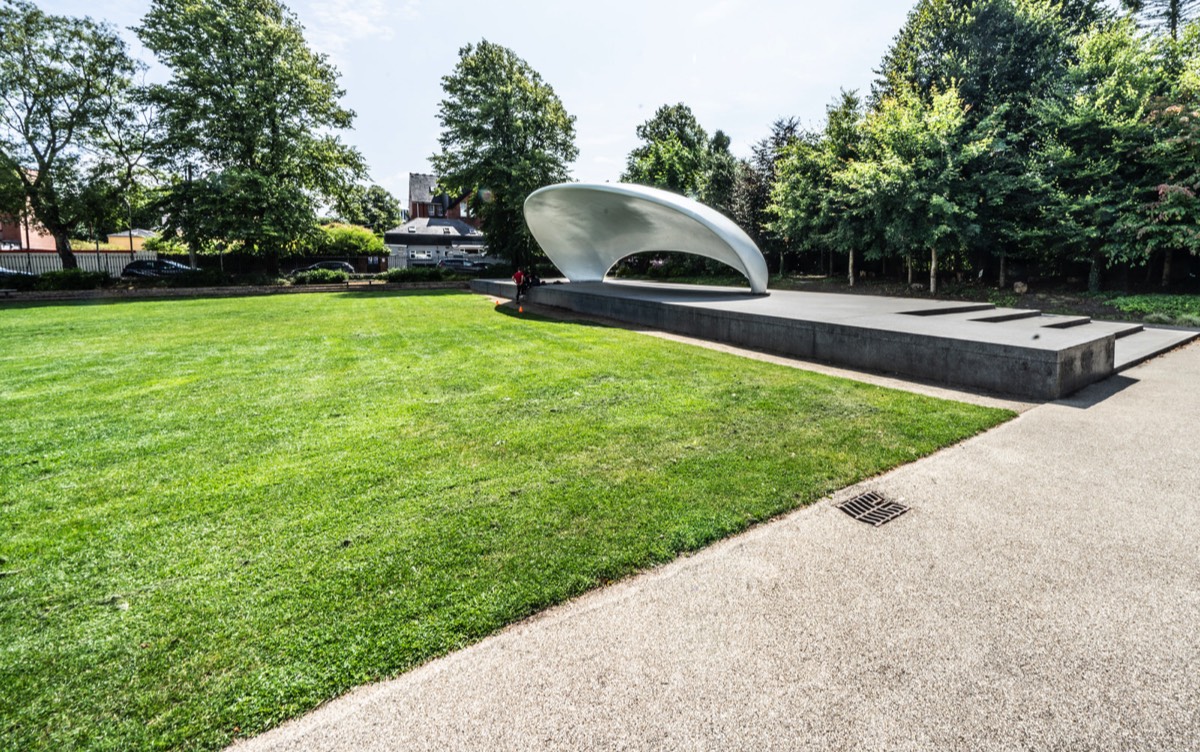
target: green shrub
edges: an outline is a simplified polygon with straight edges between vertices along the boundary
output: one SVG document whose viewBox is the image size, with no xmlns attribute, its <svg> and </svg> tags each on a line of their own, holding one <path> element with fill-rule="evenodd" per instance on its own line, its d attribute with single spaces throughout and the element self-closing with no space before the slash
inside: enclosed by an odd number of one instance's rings
<svg viewBox="0 0 1200 752">
<path fill-rule="evenodd" d="M 94 271 L 87 271 L 80 269 L 68 269 L 46 272 L 39 276 L 33 289 L 45 291 L 82 290 L 98 289 L 108 284 L 110 278 L 107 272 Z"/>
<path fill-rule="evenodd" d="M 1174 321 L 1173 317 L 1166 313 L 1160 312 L 1147 313 L 1143 318 L 1144 322 L 1152 324 L 1170 324 Z"/>
<path fill-rule="evenodd" d="M 162 254 L 173 255 L 184 254 L 188 252 L 187 246 L 180 237 L 168 237 L 159 235 L 151 238 L 147 238 L 144 243 L 144 249 Z"/>
<path fill-rule="evenodd" d="M 179 236 L 166 236 L 161 235 L 145 239 L 144 249 L 164 255 L 187 255 L 189 251 L 187 243 Z M 237 242 L 206 240 L 199 242 L 196 250 L 198 255 L 219 255 L 223 253 L 235 253 L 242 250 L 242 244 Z"/>
<path fill-rule="evenodd" d="M 238 275 L 232 280 L 232 284 L 243 286 L 282 286 L 286 284 L 287 280 L 274 275 L 262 273 L 248 273 L 250 274 Z"/>
<path fill-rule="evenodd" d="M 168 287 L 179 288 L 224 286 L 230 283 L 228 276 L 216 269 L 199 269 L 192 271 L 164 278 Z"/>
<path fill-rule="evenodd" d="M 384 245 L 382 239 L 365 227 L 335 223 L 322 227 L 315 248 L 316 255 L 343 256 L 384 255 Z"/>
<path fill-rule="evenodd" d="M 70 238 L 69 243 L 71 250 L 77 252 L 110 251 L 120 251 L 129 252 L 129 245 L 128 240 L 122 240 L 119 235 L 114 234 L 105 242 L 97 242 L 93 239 L 77 238 Z"/>
<path fill-rule="evenodd" d="M 34 290 L 38 278 L 35 276 L 30 276 L 22 274 L 0 274 L 0 288 L 12 289 L 22 291 Z"/>
<path fill-rule="evenodd" d="M 1178 325 L 1193 328 L 1200 328 L 1200 315 L 1185 314 L 1177 318 L 1175 322 Z"/>
<path fill-rule="evenodd" d="M 390 269 L 383 276 L 387 282 L 396 283 L 419 282 L 429 282 L 442 281 L 450 277 L 441 267 L 413 267 L 409 268 Z"/>
<path fill-rule="evenodd" d="M 990 290 L 987 294 L 987 300 L 995 306 L 1011 308 L 1019 306 L 1019 296 L 1015 293 L 1008 290 Z"/>
<path fill-rule="evenodd" d="M 330 284 L 344 283 L 348 282 L 349 277 L 346 272 L 326 269 L 318 269 L 297 273 L 293 279 L 293 284 L 301 285 Z"/>
<path fill-rule="evenodd" d="M 1145 295 L 1125 295 L 1112 298 L 1110 304 L 1124 312 L 1144 315 L 1146 321 L 1150 321 L 1149 315 L 1160 314 L 1166 316 L 1170 320 L 1177 320 L 1185 316 L 1200 316 L 1200 295 L 1181 295 L 1147 294 Z M 1161 320 L 1153 323 L 1169 323 L 1169 321 Z"/>
</svg>

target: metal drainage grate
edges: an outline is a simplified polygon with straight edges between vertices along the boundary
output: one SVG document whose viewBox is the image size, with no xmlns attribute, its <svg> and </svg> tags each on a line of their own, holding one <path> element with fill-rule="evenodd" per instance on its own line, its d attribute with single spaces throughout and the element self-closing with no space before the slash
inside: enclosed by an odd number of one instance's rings
<svg viewBox="0 0 1200 752">
<path fill-rule="evenodd" d="M 837 505 L 842 510 L 855 519 L 877 527 L 890 521 L 909 511 L 909 507 L 889 500 L 875 491 L 868 491 Z"/>
</svg>

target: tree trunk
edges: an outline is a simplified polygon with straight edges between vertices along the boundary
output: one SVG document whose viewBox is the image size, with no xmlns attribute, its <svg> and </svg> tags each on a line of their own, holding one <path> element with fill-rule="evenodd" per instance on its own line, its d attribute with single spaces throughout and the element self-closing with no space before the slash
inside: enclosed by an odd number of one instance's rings
<svg viewBox="0 0 1200 752">
<path fill-rule="evenodd" d="M 930 281 L 930 292 L 933 296 L 937 294 L 938 255 L 936 248 L 931 248 Z"/>
<path fill-rule="evenodd" d="M 909 287 L 911 288 L 913 281 L 913 268 L 912 257 L 911 253 L 906 255 L 907 277 L 907 282 Z"/>
<path fill-rule="evenodd" d="M 1088 290 L 1091 294 L 1100 292 L 1102 256 L 1098 253 L 1093 253 L 1091 260 L 1088 277 Z"/>
<path fill-rule="evenodd" d="M 69 236 L 66 230 L 57 230 L 52 233 L 55 239 L 56 249 L 60 257 L 63 269 L 78 269 L 78 262 L 70 246 Z"/>
<path fill-rule="evenodd" d="M 1006 288 L 1007 284 L 1006 253 L 1000 253 L 999 265 L 999 288 L 1002 289 Z"/>
<path fill-rule="evenodd" d="M 848 283 L 851 288 L 855 286 L 855 254 L 854 250 L 851 250 L 848 255 Z"/>
<path fill-rule="evenodd" d="M 1168 248 L 1164 250 L 1163 263 L 1163 270 L 1161 284 L 1163 288 L 1168 288 L 1171 282 L 1173 253 L 1172 249 Z"/>
</svg>

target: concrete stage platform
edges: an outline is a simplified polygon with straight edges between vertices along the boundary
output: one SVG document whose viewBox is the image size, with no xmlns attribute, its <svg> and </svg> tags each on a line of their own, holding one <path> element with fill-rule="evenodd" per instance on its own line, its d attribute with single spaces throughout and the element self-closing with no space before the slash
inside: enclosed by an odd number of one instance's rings
<svg viewBox="0 0 1200 752">
<path fill-rule="evenodd" d="M 611 281 L 600 283 L 547 284 L 530 290 L 529 302 L 622 322 L 778 354 L 1037 400 L 1057 399 L 1199 336 L 1200 332 L 1143 327 L 1139 324 L 1096 322 L 1086 317 L 1046 315 L 1034 310 L 999 308 L 989 304 L 844 294 L 775 291 L 760 296 L 735 288 Z M 472 290 L 511 299 L 514 294 L 513 282 L 505 280 L 474 280 Z"/>
</svg>

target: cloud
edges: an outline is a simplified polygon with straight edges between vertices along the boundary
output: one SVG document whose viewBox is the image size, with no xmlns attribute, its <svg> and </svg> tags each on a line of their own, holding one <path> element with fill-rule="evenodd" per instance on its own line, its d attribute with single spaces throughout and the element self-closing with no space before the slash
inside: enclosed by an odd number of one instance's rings
<svg viewBox="0 0 1200 752">
<path fill-rule="evenodd" d="M 727 0 L 722 0 L 703 8 L 692 10 L 692 17 L 697 25 L 714 25 L 723 23 L 737 12 L 739 12 L 738 4 Z"/>
<path fill-rule="evenodd" d="M 319 0 L 310 4 L 305 16 L 312 21 L 307 25 L 307 36 L 311 43 L 333 54 L 344 51 L 352 44 L 368 39 L 389 40 L 395 36 L 393 22 L 410 21 L 420 17 L 419 0 L 407 0 L 397 3 L 390 3 L 385 0 Z"/>
</svg>

